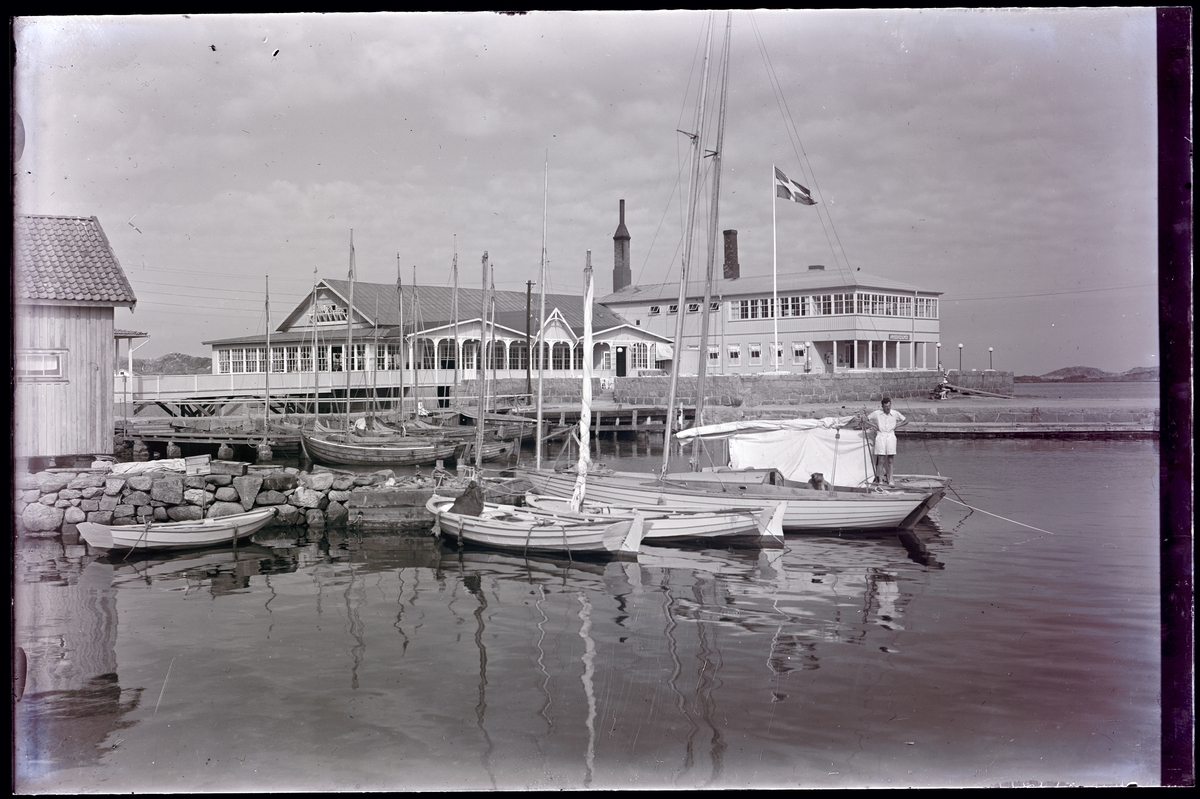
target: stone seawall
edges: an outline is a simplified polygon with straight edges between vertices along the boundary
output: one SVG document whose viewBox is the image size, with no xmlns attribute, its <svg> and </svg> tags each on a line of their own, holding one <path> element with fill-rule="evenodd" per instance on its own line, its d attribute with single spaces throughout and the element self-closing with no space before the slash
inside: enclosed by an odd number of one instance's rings
<svg viewBox="0 0 1200 799">
<path fill-rule="evenodd" d="M 186 475 L 168 471 L 148 471 L 120 476 L 103 469 L 51 469 L 32 474 L 15 475 L 14 513 L 20 529 L 31 534 L 73 533 L 77 524 L 85 521 L 116 525 L 203 519 L 246 512 L 256 507 L 273 506 L 279 509 L 273 525 L 319 528 L 341 526 L 351 522 L 349 504 L 358 493 L 399 484 L 391 469 L 364 475 L 337 473 L 316 467 L 312 473 L 289 467 L 262 469 L 241 463 L 213 461 L 211 474 Z M 414 487 L 433 481 L 423 478 L 409 478 L 399 483 Z"/>
<path fill-rule="evenodd" d="M 706 377 L 705 406 L 746 407 L 877 401 L 885 395 L 896 398 L 921 398 L 929 396 L 941 377 L 938 371 L 764 375 L 715 375 Z M 611 401 L 628 405 L 666 407 L 671 379 L 666 376 L 614 377 Z M 1013 394 L 1013 372 L 948 373 L 948 381 L 955 386 L 998 394 Z M 583 392 L 580 379 L 546 377 L 543 381 L 543 402 L 548 405 L 579 403 Z M 677 388 L 678 402 L 689 407 L 696 406 L 696 376 L 680 377 Z M 499 380 L 490 391 L 497 395 L 519 395 L 525 392 L 525 380 Z M 608 396 L 597 378 L 593 378 L 592 397 Z M 476 396 L 465 391 L 462 397 Z M 535 375 L 533 391 L 537 392 Z"/>
</svg>

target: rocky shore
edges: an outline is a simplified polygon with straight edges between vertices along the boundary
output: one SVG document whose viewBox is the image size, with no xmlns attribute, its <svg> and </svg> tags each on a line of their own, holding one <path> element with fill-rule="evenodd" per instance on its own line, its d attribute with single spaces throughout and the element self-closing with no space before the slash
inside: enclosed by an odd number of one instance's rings
<svg viewBox="0 0 1200 799">
<path fill-rule="evenodd" d="M 72 469 L 60 468 L 14 475 L 14 512 L 19 531 L 33 535 L 73 534 L 81 521 L 120 525 L 211 518 L 246 512 L 256 507 L 272 506 L 278 509 L 272 525 L 305 527 L 312 530 L 344 526 L 355 521 L 356 506 L 371 505 L 366 493 L 402 489 L 424 495 L 441 486 L 443 493 L 457 493 L 463 480 L 443 470 L 424 477 L 419 475 L 399 478 L 389 469 L 356 475 L 314 467 L 311 473 L 291 467 L 254 467 L 241 462 L 213 461 L 208 474 L 184 474 L 166 469 L 153 469 L 127 474 L 115 474 L 111 468 Z"/>
</svg>

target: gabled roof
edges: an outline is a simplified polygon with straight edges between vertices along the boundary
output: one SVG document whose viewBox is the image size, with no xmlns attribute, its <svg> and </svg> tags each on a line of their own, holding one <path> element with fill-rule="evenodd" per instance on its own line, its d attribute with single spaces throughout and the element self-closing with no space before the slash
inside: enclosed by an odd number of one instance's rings
<svg viewBox="0 0 1200 799">
<path fill-rule="evenodd" d="M 839 269 L 810 269 L 780 273 L 776 277 L 778 293 L 806 292 L 827 290 L 831 292 L 862 289 L 912 294 L 916 292 L 928 296 L 941 295 L 941 291 L 931 291 L 890 279 L 855 271 L 849 274 Z M 597 300 L 601 303 L 620 304 L 678 300 L 680 286 L 676 283 L 631 285 Z M 772 275 L 756 275 L 737 278 L 713 280 L 712 297 L 762 296 L 771 294 L 773 287 Z M 703 279 L 689 281 L 687 296 L 689 300 L 704 299 Z"/>
<path fill-rule="evenodd" d="M 407 332 L 413 329 L 414 293 L 416 298 L 416 314 L 422 330 L 454 322 L 454 288 L 444 286 L 404 285 L 402 289 L 404 306 L 404 324 Z M 399 294 L 395 284 L 364 283 L 356 281 L 354 285 L 354 305 L 357 315 L 372 320 L 380 327 L 392 327 L 400 324 Z M 497 323 L 522 332 L 525 328 L 527 294 L 522 291 L 497 290 L 493 293 Z M 546 294 L 545 301 L 547 312 L 557 307 L 569 327 L 583 329 L 583 297 L 564 294 Z M 459 288 L 458 293 L 458 316 L 460 321 L 479 317 L 482 304 L 482 288 Z M 623 323 L 624 319 L 609 309 L 593 305 L 593 324 L 597 329 Z M 322 280 L 323 284 L 348 302 L 350 285 L 348 280 Z M 535 294 L 531 300 L 531 330 L 537 330 L 539 299 Z M 298 320 L 307 312 L 312 299 L 306 297 L 291 315 Z"/>
<path fill-rule="evenodd" d="M 97 304 L 133 307 L 136 303 L 136 297 L 96 217 L 78 217 L 17 215 L 13 222 L 14 288 L 16 302 L 35 301 Z"/>
</svg>

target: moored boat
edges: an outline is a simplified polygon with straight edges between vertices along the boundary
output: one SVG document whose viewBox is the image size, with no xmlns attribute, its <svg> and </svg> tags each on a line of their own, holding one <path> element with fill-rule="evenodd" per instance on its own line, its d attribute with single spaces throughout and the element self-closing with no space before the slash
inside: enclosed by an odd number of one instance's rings
<svg viewBox="0 0 1200 799">
<path fill-rule="evenodd" d="M 78 524 L 78 531 L 88 545 L 96 549 L 108 550 L 181 549 L 236 542 L 257 532 L 275 517 L 277 512 L 275 507 L 263 507 L 243 513 L 189 521 L 157 522 L 129 525 L 107 525 L 94 522 L 82 522 Z"/>
<path fill-rule="evenodd" d="M 424 465 L 455 457 L 464 445 L 457 442 L 403 437 L 393 440 L 381 440 L 361 442 L 343 433 L 312 434 L 304 433 L 301 440 L 305 451 L 311 460 L 342 465 Z"/>
<path fill-rule="evenodd" d="M 598 517 L 584 519 L 482 501 L 482 491 L 474 481 L 464 495 L 458 499 L 434 495 L 426 502 L 426 508 L 435 517 L 437 530 L 445 538 L 487 547 L 526 552 L 552 552 L 632 557 L 636 555 L 644 534 L 644 520 L 640 514 L 618 519 Z"/>
</svg>

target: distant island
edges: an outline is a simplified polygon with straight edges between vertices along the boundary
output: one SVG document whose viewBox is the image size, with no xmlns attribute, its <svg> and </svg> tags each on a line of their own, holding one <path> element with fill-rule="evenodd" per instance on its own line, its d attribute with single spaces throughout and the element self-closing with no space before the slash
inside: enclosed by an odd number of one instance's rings
<svg viewBox="0 0 1200 799">
<path fill-rule="evenodd" d="M 1082 383 L 1105 382 L 1157 382 L 1159 378 L 1159 367 L 1137 367 L 1121 373 L 1111 373 L 1092 367 L 1074 366 L 1060 369 L 1040 376 L 1018 375 L 1013 378 L 1013 383 Z"/>
<path fill-rule="evenodd" d="M 212 361 L 211 357 L 192 356 L 179 353 L 171 353 L 154 359 L 139 359 L 135 358 L 133 362 L 135 373 L 145 375 L 167 375 L 200 374 L 212 373 Z"/>
</svg>

